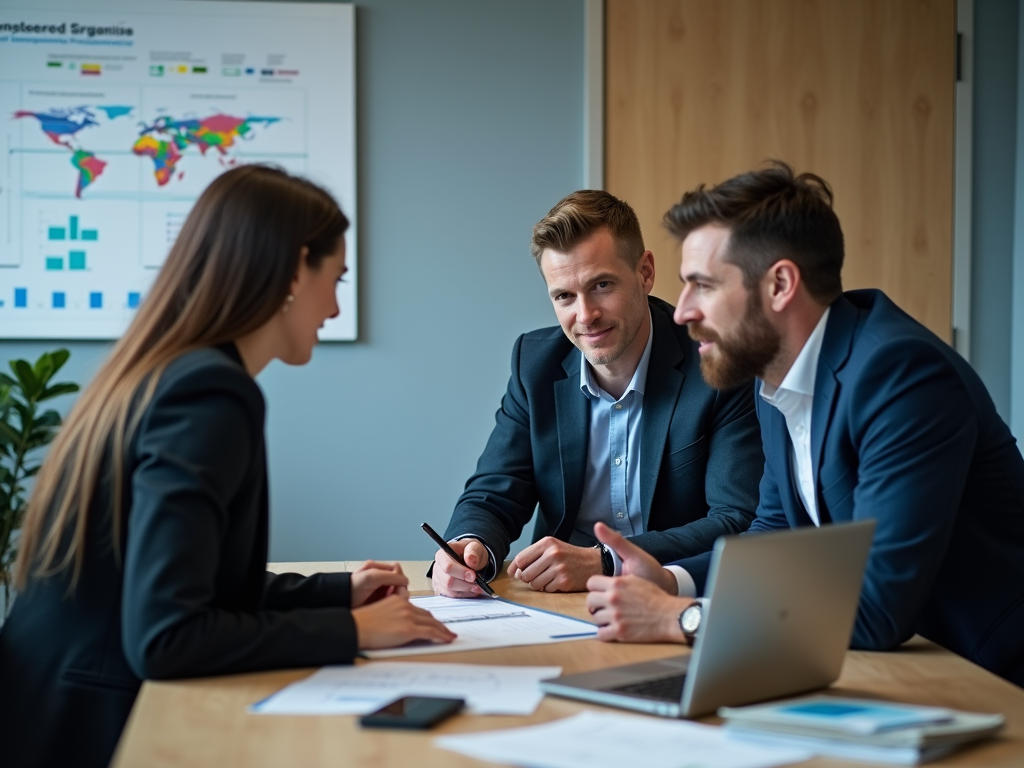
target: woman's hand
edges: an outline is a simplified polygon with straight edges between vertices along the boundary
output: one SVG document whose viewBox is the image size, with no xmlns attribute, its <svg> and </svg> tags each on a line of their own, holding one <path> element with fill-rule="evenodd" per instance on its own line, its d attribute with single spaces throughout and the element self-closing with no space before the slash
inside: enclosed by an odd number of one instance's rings
<svg viewBox="0 0 1024 768">
<path fill-rule="evenodd" d="M 408 579 L 404 574 L 399 564 L 395 562 L 388 563 L 373 561 L 367 561 L 352 573 L 352 608 L 369 604 L 381 600 L 390 595 L 407 596 Z"/>
<path fill-rule="evenodd" d="M 352 615 L 357 628 L 358 646 L 360 650 L 387 648 L 401 646 L 413 641 L 421 640 L 436 643 L 450 643 L 457 636 L 443 624 L 438 621 L 427 611 L 413 606 L 406 595 L 392 594 L 371 604 L 353 610 Z"/>
</svg>

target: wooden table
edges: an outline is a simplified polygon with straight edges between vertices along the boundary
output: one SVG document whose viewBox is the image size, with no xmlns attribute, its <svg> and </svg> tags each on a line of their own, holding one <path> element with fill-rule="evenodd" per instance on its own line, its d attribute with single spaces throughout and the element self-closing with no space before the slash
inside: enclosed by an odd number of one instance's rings
<svg viewBox="0 0 1024 768">
<path fill-rule="evenodd" d="M 607 709 L 548 696 L 532 716 L 456 716 L 428 733 L 362 730 L 352 716 L 264 716 L 247 714 L 246 706 L 313 672 L 310 668 L 172 682 L 146 682 L 134 707 L 113 763 L 117 768 L 204 767 L 217 768 L 387 766 L 415 766 L 419 768 L 461 768 L 488 764 L 432 746 L 435 735 L 509 728 L 567 717 L 588 708 Z M 932 765 L 1024 767 L 1024 690 L 935 645 L 916 637 L 896 653 L 849 652 L 833 693 L 1006 714 L 1008 724 L 1001 737 L 970 747 Z M 495 649 L 405 658 L 410 660 L 515 665 L 560 665 L 566 674 L 686 652 L 682 646 L 609 644 L 590 639 L 551 645 Z M 538 594 L 527 586 L 501 576 L 494 584 L 497 592 L 516 601 L 586 618 L 583 594 Z M 279 563 L 273 570 L 303 572 L 352 570 L 358 563 Z M 429 590 L 429 583 L 423 575 L 427 562 L 402 563 L 413 590 Z M 800 765 L 815 768 L 873 764 L 819 758 Z M 703 722 L 719 722 L 711 716 Z"/>
</svg>

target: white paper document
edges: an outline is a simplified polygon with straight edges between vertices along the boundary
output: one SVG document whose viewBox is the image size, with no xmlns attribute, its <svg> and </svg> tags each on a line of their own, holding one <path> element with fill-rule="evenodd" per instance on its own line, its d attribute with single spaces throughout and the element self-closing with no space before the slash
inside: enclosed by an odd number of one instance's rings
<svg viewBox="0 0 1024 768">
<path fill-rule="evenodd" d="M 524 667 L 402 662 L 381 662 L 356 666 L 332 666 L 323 668 L 309 677 L 290 685 L 268 698 L 250 707 L 250 711 L 258 714 L 305 715 L 366 714 L 401 696 L 412 695 L 465 698 L 469 712 L 476 714 L 503 714 L 526 715 L 533 713 L 544 695 L 538 684 L 540 680 L 561 675 L 561 667 Z"/>
<path fill-rule="evenodd" d="M 676 720 L 664 720 L 632 715 L 608 714 L 588 711 L 572 717 L 545 724 L 498 731 L 441 737 L 435 740 L 436 745 L 477 759 L 532 768 L 613 768 L 641 764 L 646 768 L 766 768 L 804 761 L 812 757 L 812 753 L 802 749 L 753 746 L 729 740 L 721 728 Z"/>
<path fill-rule="evenodd" d="M 597 627 L 589 622 L 520 605 L 501 599 L 459 599 L 440 596 L 411 597 L 413 604 L 428 611 L 459 636 L 450 644 L 415 643 L 392 649 L 364 651 L 363 655 L 370 658 L 383 658 L 525 645 L 548 644 L 597 636 Z"/>
</svg>

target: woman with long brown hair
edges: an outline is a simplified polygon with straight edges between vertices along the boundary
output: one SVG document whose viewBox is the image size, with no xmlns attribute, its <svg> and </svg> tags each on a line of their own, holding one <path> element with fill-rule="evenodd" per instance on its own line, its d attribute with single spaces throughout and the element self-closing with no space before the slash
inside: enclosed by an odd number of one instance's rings
<svg viewBox="0 0 1024 768">
<path fill-rule="evenodd" d="M 197 201 L 152 288 L 127 332 L 70 413 L 38 476 L 23 527 L 16 576 L 19 595 L 0 636 L 0 752 L 4 766 L 106 766 L 143 679 L 174 678 L 350 662 L 358 650 L 398 645 L 415 640 L 449 642 L 455 635 L 407 600 L 406 579 L 397 564 L 368 562 L 352 574 L 275 575 L 267 574 L 268 502 L 264 437 L 264 399 L 253 377 L 274 358 L 296 366 L 309 362 L 320 325 L 337 314 L 336 283 L 345 272 L 344 234 L 349 223 L 331 196 L 316 185 L 273 168 L 254 165 L 234 169 L 217 178 Z"/>
</svg>

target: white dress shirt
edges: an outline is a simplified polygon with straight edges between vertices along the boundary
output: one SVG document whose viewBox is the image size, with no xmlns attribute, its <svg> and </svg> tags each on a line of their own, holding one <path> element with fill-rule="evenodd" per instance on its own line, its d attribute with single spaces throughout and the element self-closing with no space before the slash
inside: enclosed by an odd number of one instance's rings
<svg viewBox="0 0 1024 768">
<path fill-rule="evenodd" d="M 811 443 L 811 420 L 816 373 L 830 308 L 827 308 L 804 345 L 780 385 L 776 388 L 764 381 L 761 382 L 760 395 L 764 401 L 778 409 L 784 416 L 791 441 L 791 459 L 796 472 L 798 492 L 808 514 L 816 526 L 820 525 L 812 466 Z M 680 566 L 666 566 L 676 578 L 679 596 L 692 597 L 696 596 L 696 586 L 690 574 Z"/>
</svg>

